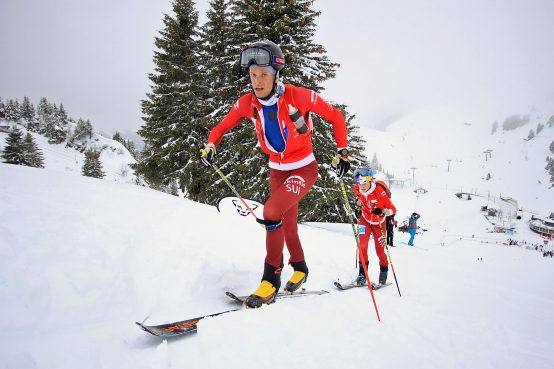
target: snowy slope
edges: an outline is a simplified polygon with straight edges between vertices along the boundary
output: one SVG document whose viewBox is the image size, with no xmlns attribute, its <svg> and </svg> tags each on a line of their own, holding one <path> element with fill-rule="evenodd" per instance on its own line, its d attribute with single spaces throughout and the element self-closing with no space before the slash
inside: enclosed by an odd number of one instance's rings
<svg viewBox="0 0 554 369">
<path fill-rule="evenodd" d="M 119 181 L 131 183 L 135 183 L 135 176 L 129 165 L 136 162 L 129 152 L 120 142 L 107 138 L 100 134 L 94 133 L 92 139 L 88 142 L 88 147 L 101 151 L 100 160 L 102 164 L 105 175 L 104 179 L 114 181 Z M 31 132 L 33 137 L 44 157 L 44 165 L 46 169 L 61 172 L 68 172 L 81 175 L 82 168 L 85 158 L 84 154 L 73 148 L 65 147 L 65 143 L 59 144 L 49 144 L 47 138 L 37 133 Z M 7 133 L 0 132 L 0 150 L 4 149 Z M 21 125 L 17 123 L 16 127 L 26 134 L 27 130 Z M 0 125 L 5 125 L 14 126 L 15 124 L 0 120 Z"/>
<path fill-rule="evenodd" d="M 554 212 L 554 190 L 549 190 L 549 177 L 545 169 L 547 156 L 553 156 L 549 151 L 549 145 L 554 139 L 554 127 L 546 128 L 532 140 L 526 141 L 530 129 L 535 130 L 538 122 L 544 124 L 548 119 L 548 114 L 538 115 L 528 124 L 515 130 L 503 132 L 501 126 L 496 134 L 491 135 L 492 120 L 486 120 L 465 115 L 433 109 L 419 111 L 406 116 L 389 126 L 386 132 L 362 128 L 361 133 L 367 141 L 366 152 L 370 160 L 375 152 L 385 170 L 394 174 L 396 179 L 403 179 L 413 188 L 413 178 L 417 187 L 447 189 L 453 192 L 463 191 L 477 193 L 486 197 L 512 197 L 519 202 L 520 206 L 544 215 Z M 492 150 L 491 157 L 487 159 L 484 150 Z M 491 173 L 491 179 L 486 181 L 487 173 Z M 447 160 L 451 160 L 449 172 Z M 415 176 L 411 168 L 415 168 Z"/>
<path fill-rule="evenodd" d="M 421 225 L 430 230 L 416 237 L 416 249 L 401 244 L 390 251 L 402 293 L 400 298 L 394 285 L 375 293 L 382 321 L 378 323 L 368 290 L 335 291 L 331 283 L 337 278 L 346 281 L 354 277 L 355 244 L 349 225 L 300 225 L 300 232 L 310 269 L 309 289 L 329 289 L 329 295 L 277 302 L 257 310 L 242 311 L 202 320 L 197 334 L 164 342 L 139 330 L 133 322 L 147 318 L 147 323 L 163 323 L 234 308 L 224 295 L 225 289 L 248 294 L 258 285 L 265 250 L 264 233 L 251 219 L 218 214 L 217 209 L 126 183 L 88 178 L 62 171 L 46 170 L 0 164 L 0 342 L 0 368 L 315 368 L 474 368 L 553 368 L 554 291 L 550 282 L 554 276 L 554 262 L 535 251 L 498 244 L 507 237 L 486 233 L 487 221 L 476 213 L 477 203 L 456 198 L 449 190 L 438 188 L 418 198 L 409 188 L 395 190 L 393 199 L 404 214 L 415 206 L 423 215 Z M 376 278 L 376 258 L 371 253 L 370 276 Z M 397 233 L 397 243 L 406 239 L 405 234 Z M 284 279 L 291 275 L 291 268 L 284 268 Z"/>
</svg>

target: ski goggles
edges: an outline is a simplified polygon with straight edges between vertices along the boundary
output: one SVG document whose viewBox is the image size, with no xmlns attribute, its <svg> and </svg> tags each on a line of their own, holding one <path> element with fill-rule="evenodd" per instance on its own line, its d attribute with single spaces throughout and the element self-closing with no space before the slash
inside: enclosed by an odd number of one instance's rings
<svg viewBox="0 0 554 369">
<path fill-rule="evenodd" d="M 256 47 L 252 47 L 242 50 L 240 57 L 240 66 L 243 68 L 248 68 L 253 64 L 264 67 L 271 66 L 275 64 L 284 65 L 286 60 L 282 57 L 275 56 L 268 50 L 264 48 Z"/>
<path fill-rule="evenodd" d="M 354 172 L 354 176 L 356 184 L 365 184 L 371 182 L 373 178 L 373 174 L 369 168 L 365 167 L 360 167 L 362 168 L 357 168 Z"/>
<path fill-rule="evenodd" d="M 359 176 L 355 178 L 355 180 L 357 184 L 365 184 L 370 183 L 373 179 L 373 177 L 368 175 L 369 176 Z"/>
</svg>

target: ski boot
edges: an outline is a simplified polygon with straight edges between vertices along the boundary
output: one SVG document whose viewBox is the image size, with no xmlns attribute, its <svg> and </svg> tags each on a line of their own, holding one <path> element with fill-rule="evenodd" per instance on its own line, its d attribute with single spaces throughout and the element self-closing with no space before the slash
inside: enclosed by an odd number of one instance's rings
<svg viewBox="0 0 554 369">
<path fill-rule="evenodd" d="M 361 274 L 360 273 L 354 282 L 354 284 L 358 286 L 362 286 L 366 284 L 367 281 L 366 280 L 365 275 Z"/>
<path fill-rule="evenodd" d="M 282 266 L 278 268 L 266 263 L 264 265 L 264 272 L 261 283 L 256 291 L 246 298 L 244 302 L 245 306 L 251 308 L 258 308 L 262 306 L 262 304 L 270 304 L 274 302 L 281 284 L 280 275 Z"/>
<path fill-rule="evenodd" d="M 357 278 L 354 283 L 359 286 L 364 285 L 367 283 L 366 276 L 365 278 L 365 273 L 362 262 L 360 260 L 359 265 L 359 274 Z M 369 262 L 365 263 L 367 269 Z"/>
<path fill-rule="evenodd" d="M 379 280 L 379 284 L 383 285 L 386 284 L 387 277 L 388 273 L 388 266 L 381 266 L 380 269 Z"/>
<path fill-rule="evenodd" d="M 258 289 L 245 299 L 244 303 L 247 307 L 252 308 L 258 308 L 262 306 L 262 304 L 270 304 L 274 302 L 277 294 L 277 289 L 274 285 L 267 281 L 263 280 L 258 288 Z"/>
<path fill-rule="evenodd" d="M 299 289 L 301 285 L 307 281 L 308 273 L 308 269 L 304 260 L 299 262 L 292 262 L 290 263 L 294 270 L 293 274 L 287 283 L 284 289 L 287 292 L 292 293 Z"/>
</svg>

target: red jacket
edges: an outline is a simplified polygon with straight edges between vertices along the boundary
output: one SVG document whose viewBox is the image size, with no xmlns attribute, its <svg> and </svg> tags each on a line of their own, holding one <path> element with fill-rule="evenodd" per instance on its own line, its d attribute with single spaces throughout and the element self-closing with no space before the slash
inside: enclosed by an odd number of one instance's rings
<svg viewBox="0 0 554 369">
<path fill-rule="evenodd" d="M 373 182 L 368 192 L 364 193 L 360 191 L 359 185 L 353 186 L 353 191 L 362 205 L 362 217 L 371 224 L 379 224 L 385 221 L 385 216 L 378 216 L 371 213 L 375 208 L 379 208 L 383 210 L 388 209 L 392 211 L 391 215 L 395 215 L 396 209 L 382 187 L 378 186 Z"/>
<path fill-rule="evenodd" d="M 211 131 L 208 138 L 208 143 L 212 143 L 217 147 L 221 141 L 224 134 L 236 126 L 244 119 L 249 119 L 254 123 L 258 141 L 263 152 L 270 155 L 270 167 L 275 169 L 286 170 L 296 169 L 305 166 L 314 160 L 311 138 L 313 124 L 309 112 L 314 112 L 333 124 L 333 132 L 338 149 L 347 147 L 347 134 L 345 121 L 340 111 L 324 100 L 313 91 L 287 84 L 285 88 L 285 93 L 278 98 L 278 119 L 280 123 L 280 128 L 286 145 L 285 150 L 281 153 L 275 151 L 266 144 L 266 137 L 264 131 L 264 116 L 261 104 L 253 93 L 245 94 L 237 101 L 224 119 L 215 127 Z M 297 108 L 302 115 L 308 127 L 308 131 L 304 134 L 299 133 L 289 115 L 288 104 Z M 288 138 L 285 137 L 284 128 L 288 129 Z"/>
</svg>

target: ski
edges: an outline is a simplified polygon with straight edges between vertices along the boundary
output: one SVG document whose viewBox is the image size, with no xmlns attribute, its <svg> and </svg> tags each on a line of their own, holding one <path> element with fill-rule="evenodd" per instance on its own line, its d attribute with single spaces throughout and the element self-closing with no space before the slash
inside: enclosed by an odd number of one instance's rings
<svg viewBox="0 0 554 369">
<path fill-rule="evenodd" d="M 237 308 L 203 316 L 176 322 L 157 325 L 146 325 L 143 323 L 136 322 L 137 325 L 143 330 L 155 336 L 163 338 L 168 338 L 197 332 L 199 321 L 208 317 L 212 317 L 236 311 L 243 310 L 243 308 Z M 317 290 L 311 291 L 303 289 L 294 293 L 282 292 L 278 293 L 276 299 L 281 299 L 299 297 L 313 295 L 321 295 L 329 293 L 327 290 Z M 243 303 L 247 296 L 238 296 L 231 292 L 226 292 L 226 295 L 238 302 Z"/>
<path fill-rule="evenodd" d="M 301 297 L 311 295 L 321 295 L 329 293 L 328 291 L 324 290 L 308 290 L 302 289 L 293 293 L 287 292 L 278 292 L 276 299 L 280 299 L 291 298 Z M 237 302 L 244 303 L 244 302 L 248 296 L 240 296 L 228 291 L 224 293 L 229 297 Z"/>
<path fill-rule="evenodd" d="M 367 284 L 359 285 L 353 282 L 347 283 L 349 284 L 341 284 L 340 282 L 336 281 L 334 284 L 336 288 L 343 291 L 346 290 L 353 288 L 362 287 L 366 287 L 367 289 Z M 372 283 L 372 289 L 374 290 L 378 290 L 384 287 L 391 285 L 393 283 L 378 284 Z"/>
<path fill-rule="evenodd" d="M 136 322 L 136 324 L 140 326 L 141 329 L 155 336 L 166 338 L 177 336 L 190 333 L 193 333 L 197 331 L 197 325 L 199 321 L 203 319 L 208 317 L 212 317 L 236 311 L 243 310 L 239 308 L 240 309 L 233 309 L 203 316 L 191 319 L 170 323 L 158 325 L 146 325 L 142 323 Z"/>
</svg>

